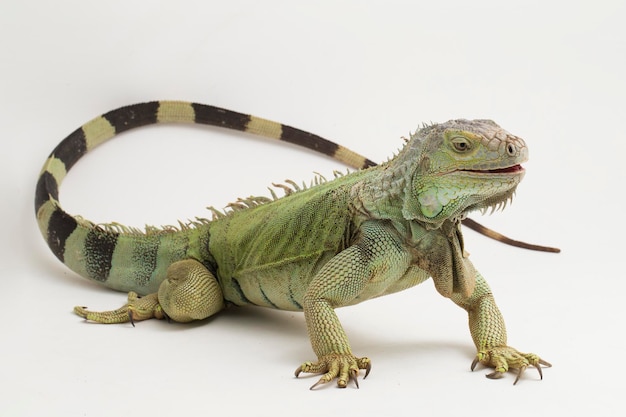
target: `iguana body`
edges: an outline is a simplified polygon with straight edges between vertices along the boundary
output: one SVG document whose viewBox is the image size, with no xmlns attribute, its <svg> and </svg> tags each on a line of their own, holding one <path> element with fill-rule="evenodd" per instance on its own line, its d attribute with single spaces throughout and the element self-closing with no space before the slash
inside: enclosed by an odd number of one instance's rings
<svg viewBox="0 0 626 417">
<path fill-rule="evenodd" d="M 460 223 L 467 213 L 507 203 L 524 173 L 520 165 L 528 157 L 525 143 L 490 121 L 458 120 L 419 129 L 396 157 L 383 165 L 371 167 L 291 193 L 284 198 L 251 198 L 234 203 L 225 215 L 214 210 L 215 220 L 201 219 L 178 228 L 149 228 L 144 232 L 115 224 L 97 225 L 67 213 L 58 204 L 58 188 L 66 173 L 83 154 L 122 131 L 147 124 L 162 122 L 204 123 L 236 129 L 288 141 L 326 153 L 352 166 L 367 167 L 374 163 L 317 136 L 273 122 L 209 106 L 179 102 L 152 102 L 121 108 L 93 120 L 70 135 L 53 152 L 45 163 L 37 186 L 36 211 L 40 228 L 54 254 L 75 272 L 117 290 L 130 291 L 128 305 L 112 312 L 94 313 L 79 307 L 75 312 L 90 320 L 109 323 L 165 316 L 183 322 L 207 317 L 223 309 L 226 304 L 262 306 L 304 312 L 311 343 L 319 361 L 305 363 L 295 371 L 324 373 L 318 384 L 338 378 L 338 386 L 345 387 L 350 379 L 356 380 L 359 369 L 370 369 L 370 359 L 355 357 L 333 309 L 412 287 L 432 277 L 438 291 L 468 311 L 471 333 L 478 351 L 476 360 L 496 369 L 489 377 L 499 377 L 511 367 L 522 371 L 528 366 L 550 365 L 533 354 L 523 354 L 507 346 L 504 324 L 489 287 L 465 255 Z"/>
</svg>

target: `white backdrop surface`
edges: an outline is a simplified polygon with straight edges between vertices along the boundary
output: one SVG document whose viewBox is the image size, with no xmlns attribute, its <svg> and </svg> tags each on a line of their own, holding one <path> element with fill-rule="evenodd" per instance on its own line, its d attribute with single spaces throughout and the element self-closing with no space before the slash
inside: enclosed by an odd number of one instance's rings
<svg viewBox="0 0 626 417">
<path fill-rule="evenodd" d="M 226 413 L 237 415 L 614 415 L 623 409 L 624 296 L 623 257 L 624 132 L 626 81 L 626 3 L 619 1 L 446 1 L 436 2 L 366 1 L 110 1 L 104 2 L 6 0 L 0 14 L 0 110 L 2 150 L 0 258 L 2 299 L 0 416 L 192 415 Z M 474 352 L 464 312 L 437 294 L 431 282 L 401 293 L 337 311 L 357 354 L 372 357 L 374 370 L 360 388 L 307 390 L 316 378 L 293 379 L 293 370 L 303 361 L 313 359 L 302 314 L 256 309 L 233 309 L 205 322 L 185 326 L 157 321 L 111 326 L 89 325 L 70 313 L 77 303 L 99 309 L 120 306 L 125 296 L 80 279 L 56 260 L 39 235 L 33 211 L 34 187 L 42 162 L 63 137 L 94 116 L 122 105 L 157 99 L 199 101 L 283 122 L 327 137 L 381 162 L 402 145 L 402 138 L 423 122 L 462 118 L 491 118 L 529 143 L 531 159 L 512 206 L 489 217 L 474 216 L 480 222 L 515 238 L 562 247 L 559 256 L 506 247 L 467 230 L 466 243 L 475 264 L 490 283 L 507 322 L 510 344 L 522 350 L 534 351 L 553 363 L 541 382 L 532 368 L 515 388 L 512 374 L 497 382 L 485 379 L 486 370 L 468 371 Z M 221 207 L 240 196 L 266 193 L 266 185 L 286 179 L 309 180 L 315 171 L 327 175 L 343 166 L 310 152 L 212 128 L 158 126 L 131 132 L 88 155 L 75 166 L 60 190 L 65 209 L 98 222 L 116 221 L 135 226 L 168 224 L 203 214 L 206 205 Z"/>
</svg>

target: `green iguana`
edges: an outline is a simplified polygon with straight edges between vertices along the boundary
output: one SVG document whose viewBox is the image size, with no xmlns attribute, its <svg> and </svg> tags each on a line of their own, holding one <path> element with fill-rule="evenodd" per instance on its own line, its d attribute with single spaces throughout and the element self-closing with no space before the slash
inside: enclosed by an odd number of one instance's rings
<svg viewBox="0 0 626 417">
<path fill-rule="evenodd" d="M 36 187 L 35 208 L 40 229 L 54 255 L 78 274 L 116 290 L 130 291 L 127 304 L 118 310 L 97 313 L 78 306 L 74 312 L 88 320 L 103 323 L 118 323 L 164 317 L 180 322 L 205 319 L 230 305 L 251 305 L 304 312 L 308 333 L 317 361 L 303 363 L 294 373 L 319 373 L 323 375 L 311 388 L 336 379 L 340 388 L 357 379 L 360 369 L 370 372 L 370 358 L 355 356 L 334 309 L 406 289 L 432 278 L 438 292 L 469 312 L 469 328 L 478 353 L 470 369 L 479 362 L 496 370 L 486 376 L 498 379 L 511 368 L 518 370 L 515 384 L 528 366 L 535 366 L 542 377 L 541 365 L 552 366 L 537 355 L 521 353 L 507 345 L 505 325 L 486 281 L 474 268 L 465 251 L 460 225 L 468 212 L 503 206 L 510 200 L 525 171 L 520 164 L 528 159 L 526 143 L 489 120 L 456 120 L 420 127 L 392 160 L 377 166 L 370 160 L 318 136 L 274 122 L 206 105 L 171 101 L 161 101 L 133 105 L 114 110 L 83 125 L 61 142 L 45 162 Z M 73 165 L 87 152 L 121 132 L 144 125 L 166 122 L 199 123 L 225 127 L 290 142 L 321 152 L 360 170 L 326 181 L 319 176 L 311 187 L 281 186 L 288 194 L 281 198 L 250 197 L 233 203 L 223 212 L 213 209 L 213 220 L 200 218 L 177 227 L 146 227 L 145 231 L 116 224 L 96 224 L 63 211 L 59 203 L 59 185 Z"/>
</svg>

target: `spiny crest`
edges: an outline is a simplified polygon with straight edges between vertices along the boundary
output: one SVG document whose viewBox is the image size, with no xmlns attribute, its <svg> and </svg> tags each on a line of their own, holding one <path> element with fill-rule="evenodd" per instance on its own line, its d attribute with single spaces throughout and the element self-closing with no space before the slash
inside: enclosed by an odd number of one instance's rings
<svg viewBox="0 0 626 417">
<path fill-rule="evenodd" d="M 507 206 L 508 204 L 512 203 L 513 198 L 514 194 L 511 194 L 511 195 L 502 200 L 493 203 L 479 209 L 482 215 L 487 214 L 492 214 L 496 211 L 500 211 L 504 210 Z"/>
<path fill-rule="evenodd" d="M 171 233 L 193 229 L 209 223 L 211 221 L 205 218 L 197 217 L 193 220 L 189 220 L 186 222 L 178 221 L 178 225 L 167 225 L 159 226 L 147 225 L 142 229 L 135 227 L 123 225 L 117 222 L 103 223 L 95 223 L 85 219 L 80 216 L 74 216 L 78 224 L 87 228 L 106 233 L 132 235 L 158 235 Z"/>
<path fill-rule="evenodd" d="M 401 140 L 403 141 L 402 147 L 401 147 L 389 157 L 385 163 L 389 163 L 395 159 L 400 155 L 404 153 L 412 153 L 412 151 L 421 147 L 425 137 L 426 137 L 431 129 L 436 128 L 438 124 L 430 122 L 430 124 L 424 123 L 413 132 L 408 132 L 408 138 L 405 136 L 401 136 Z"/>
<path fill-rule="evenodd" d="M 271 197 L 259 196 L 252 196 L 245 198 L 239 198 L 234 202 L 228 204 L 224 210 L 219 210 L 212 206 L 206 208 L 212 212 L 212 220 L 223 218 L 235 212 L 248 209 L 277 200 L 328 182 L 328 180 L 321 174 L 316 172 L 314 177 L 308 185 L 304 182 L 300 185 L 294 181 L 289 179 L 285 180 L 285 183 L 272 183 L 272 187 L 268 187 Z M 337 170 L 333 171 L 334 180 L 350 173 L 349 169 L 344 173 Z M 284 196 L 277 195 L 275 189 L 279 189 L 284 192 Z"/>
<path fill-rule="evenodd" d="M 197 228 L 208 224 L 214 221 L 228 216 L 240 211 L 250 209 L 311 188 L 329 182 L 321 173 L 315 173 L 315 175 L 308 185 L 304 182 L 299 186 L 295 181 L 287 179 L 284 184 L 272 184 L 273 187 L 267 187 L 272 197 L 262 196 L 250 196 L 246 198 L 239 198 L 235 201 L 230 203 L 222 210 L 217 209 L 212 206 L 206 207 L 211 213 L 211 219 L 200 217 L 184 222 L 179 220 L 177 225 L 167 225 L 159 226 L 147 225 L 142 229 L 135 227 L 123 225 L 117 222 L 103 223 L 94 223 L 80 216 L 74 216 L 77 222 L 82 226 L 107 233 L 117 234 L 138 235 L 157 235 L 173 233 Z M 345 172 L 333 171 L 334 180 L 350 173 L 349 169 Z M 284 192 L 284 196 L 278 196 L 274 189 L 279 189 Z"/>
</svg>

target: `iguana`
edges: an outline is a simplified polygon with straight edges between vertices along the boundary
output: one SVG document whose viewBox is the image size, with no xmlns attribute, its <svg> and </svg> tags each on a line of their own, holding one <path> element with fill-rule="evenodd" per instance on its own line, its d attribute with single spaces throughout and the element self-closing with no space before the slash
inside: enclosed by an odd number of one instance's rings
<svg viewBox="0 0 626 417">
<path fill-rule="evenodd" d="M 167 318 L 179 322 L 205 319 L 230 305 L 251 305 L 304 312 L 308 333 L 317 361 L 303 363 L 294 373 L 318 373 L 323 375 L 311 388 L 337 379 L 338 387 L 346 387 L 350 379 L 358 386 L 359 369 L 370 373 L 371 359 L 354 355 L 334 309 L 395 292 L 420 284 L 431 277 L 438 292 L 469 312 L 469 328 L 477 351 L 471 370 L 479 363 L 495 368 L 488 378 L 499 378 L 511 368 L 518 370 L 515 384 L 529 365 L 537 368 L 542 378 L 541 366 L 552 366 L 535 354 L 521 353 L 507 345 L 504 321 L 484 278 L 475 270 L 465 251 L 460 225 L 468 212 L 506 205 L 525 173 L 521 165 L 529 156 L 525 142 L 489 120 L 456 120 L 419 127 L 393 159 L 379 165 L 321 137 L 275 122 L 211 106 L 175 101 L 158 101 L 122 107 L 94 119 L 70 134 L 56 147 L 45 162 L 36 187 L 35 206 L 39 227 L 53 254 L 77 274 L 116 290 L 129 291 L 127 304 L 115 311 L 95 312 L 76 306 L 75 313 L 88 320 L 103 323 L 133 322 L 151 318 Z M 325 153 L 350 166 L 364 168 L 327 181 L 318 176 L 312 186 L 282 185 L 287 195 L 281 198 L 251 197 L 234 202 L 224 211 L 213 210 L 213 220 L 201 218 L 175 227 L 148 227 L 143 231 L 116 223 L 96 224 L 63 211 L 59 203 L 59 187 L 67 173 L 85 153 L 122 132 L 139 126 L 167 122 L 198 123 L 225 127 L 298 144 Z"/>
</svg>

